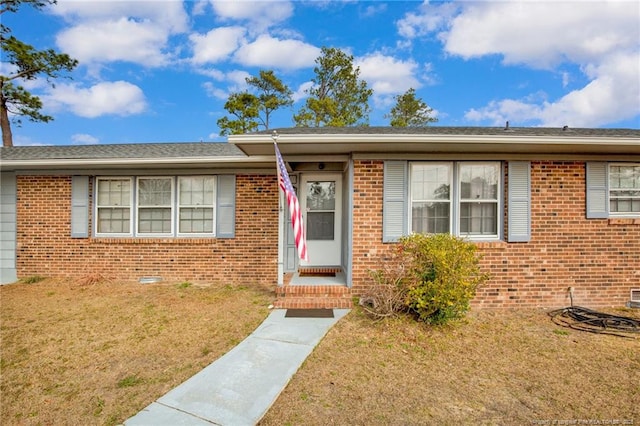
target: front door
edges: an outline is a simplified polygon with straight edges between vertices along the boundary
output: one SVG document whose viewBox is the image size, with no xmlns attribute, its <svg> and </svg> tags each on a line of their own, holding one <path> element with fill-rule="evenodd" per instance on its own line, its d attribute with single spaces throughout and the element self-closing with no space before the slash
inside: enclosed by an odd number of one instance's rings
<svg viewBox="0 0 640 426">
<path fill-rule="evenodd" d="M 300 195 L 300 201 L 305 225 L 307 246 L 309 262 L 300 261 L 300 266 L 341 266 L 341 221 L 342 199 L 341 195 L 342 183 L 340 174 L 320 173 L 318 174 L 303 174 Z"/>
</svg>

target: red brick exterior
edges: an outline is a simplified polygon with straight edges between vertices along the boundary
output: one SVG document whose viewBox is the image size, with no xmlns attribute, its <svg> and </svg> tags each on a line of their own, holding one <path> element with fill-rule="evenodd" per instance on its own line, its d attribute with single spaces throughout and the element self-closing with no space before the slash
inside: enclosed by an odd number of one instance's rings
<svg viewBox="0 0 640 426">
<path fill-rule="evenodd" d="M 640 219 L 585 219 L 585 162 L 536 161 L 531 163 L 531 189 L 532 237 L 529 243 L 490 242 L 478 243 L 483 257 L 481 264 L 484 270 L 491 274 L 491 279 L 477 294 L 473 304 L 478 307 L 562 307 L 570 304 L 568 288 L 574 287 L 574 304 L 590 307 L 623 306 L 629 299 L 630 288 L 640 288 Z M 354 180 L 353 293 L 361 293 L 370 281 L 368 271 L 376 268 L 382 254 L 395 244 L 382 244 L 382 193 L 383 161 L 355 161 Z"/>
<path fill-rule="evenodd" d="M 275 175 L 238 175 L 236 181 L 236 237 L 230 239 L 200 238 L 70 238 L 71 176 L 17 176 L 17 277 L 37 275 L 79 277 L 97 273 L 116 278 L 135 279 L 145 276 L 159 276 L 167 280 L 196 280 L 276 284 L 278 250 L 278 187 Z M 585 219 L 585 162 L 535 161 L 531 164 L 531 187 L 532 239 L 527 243 L 491 242 L 479 243 L 483 268 L 491 274 L 491 279 L 478 293 L 473 303 L 475 307 L 490 308 L 515 307 L 561 307 L 570 304 L 568 288 L 573 287 L 575 304 L 589 307 L 622 306 L 628 301 L 630 288 L 640 288 L 640 219 Z M 377 268 L 384 253 L 396 245 L 382 243 L 383 161 L 374 160 L 354 160 L 352 294 L 361 294 L 370 282 L 369 270 Z"/>
<path fill-rule="evenodd" d="M 277 279 L 277 264 L 278 218 L 278 187 L 276 177 L 260 175 L 251 176 L 241 175 L 236 178 L 236 237 L 231 239 L 201 238 L 70 238 L 71 176 L 17 176 L 17 277 L 37 275 L 81 278 L 93 274 L 125 279 L 138 279 L 144 276 L 159 276 L 166 280 L 194 280 L 275 284 Z"/>
</svg>

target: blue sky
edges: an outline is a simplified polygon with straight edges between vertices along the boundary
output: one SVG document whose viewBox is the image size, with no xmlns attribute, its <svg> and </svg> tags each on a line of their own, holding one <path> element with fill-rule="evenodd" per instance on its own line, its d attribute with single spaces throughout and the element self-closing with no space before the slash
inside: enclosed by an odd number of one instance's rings
<svg viewBox="0 0 640 426">
<path fill-rule="evenodd" d="M 24 85 L 43 100 L 44 112 L 56 118 L 48 124 L 23 121 L 22 127 L 13 127 L 14 145 L 90 144 L 160 142 L 222 141 L 216 121 L 228 113 L 222 108 L 230 93 L 246 89 L 245 78 L 271 69 L 296 94 L 293 108 L 277 112 L 270 127 L 293 127 L 292 115 L 303 105 L 321 47 L 336 47 L 352 55 L 362 77 L 372 89 L 370 125 L 388 125 L 387 114 L 396 96 L 413 87 L 419 97 L 435 110 L 440 126 L 503 126 L 507 119 L 512 126 L 547 126 L 640 128 L 640 4 L 636 1 L 473 1 L 451 2 L 384 1 L 193 1 L 147 0 L 128 1 L 58 0 L 58 4 L 39 12 L 27 6 L 2 18 L 18 38 L 41 49 L 53 47 L 80 60 L 71 80 L 59 79 L 53 89 L 43 79 Z M 2 64 L 3 75 L 11 70 Z"/>
</svg>

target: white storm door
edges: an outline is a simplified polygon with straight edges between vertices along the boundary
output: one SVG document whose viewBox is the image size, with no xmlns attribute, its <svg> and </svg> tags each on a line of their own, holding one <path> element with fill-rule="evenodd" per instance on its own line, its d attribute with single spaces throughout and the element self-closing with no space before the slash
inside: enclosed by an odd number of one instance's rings
<svg viewBox="0 0 640 426">
<path fill-rule="evenodd" d="M 342 202 L 341 191 L 342 183 L 340 174 L 321 173 L 323 174 L 303 174 L 302 179 L 301 204 L 304 220 L 309 261 L 300 261 L 301 266 L 339 266 L 341 262 L 341 226 Z"/>
</svg>

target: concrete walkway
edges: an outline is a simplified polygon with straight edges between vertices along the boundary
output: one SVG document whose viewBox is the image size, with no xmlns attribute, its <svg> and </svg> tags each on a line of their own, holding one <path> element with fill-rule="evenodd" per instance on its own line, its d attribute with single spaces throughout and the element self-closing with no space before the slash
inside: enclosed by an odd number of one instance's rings
<svg viewBox="0 0 640 426">
<path fill-rule="evenodd" d="M 349 309 L 334 309 L 334 318 L 285 318 L 286 308 L 273 311 L 257 329 L 236 347 L 179 386 L 158 399 L 133 417 L 125 421 L 126 426 L 143 425 L 147 426 L 172 425 L 221 425 L 228 426 L 255 425 L 272 405 L 303 362 L 332 326 L 347 313 Z"/>
</svg>

